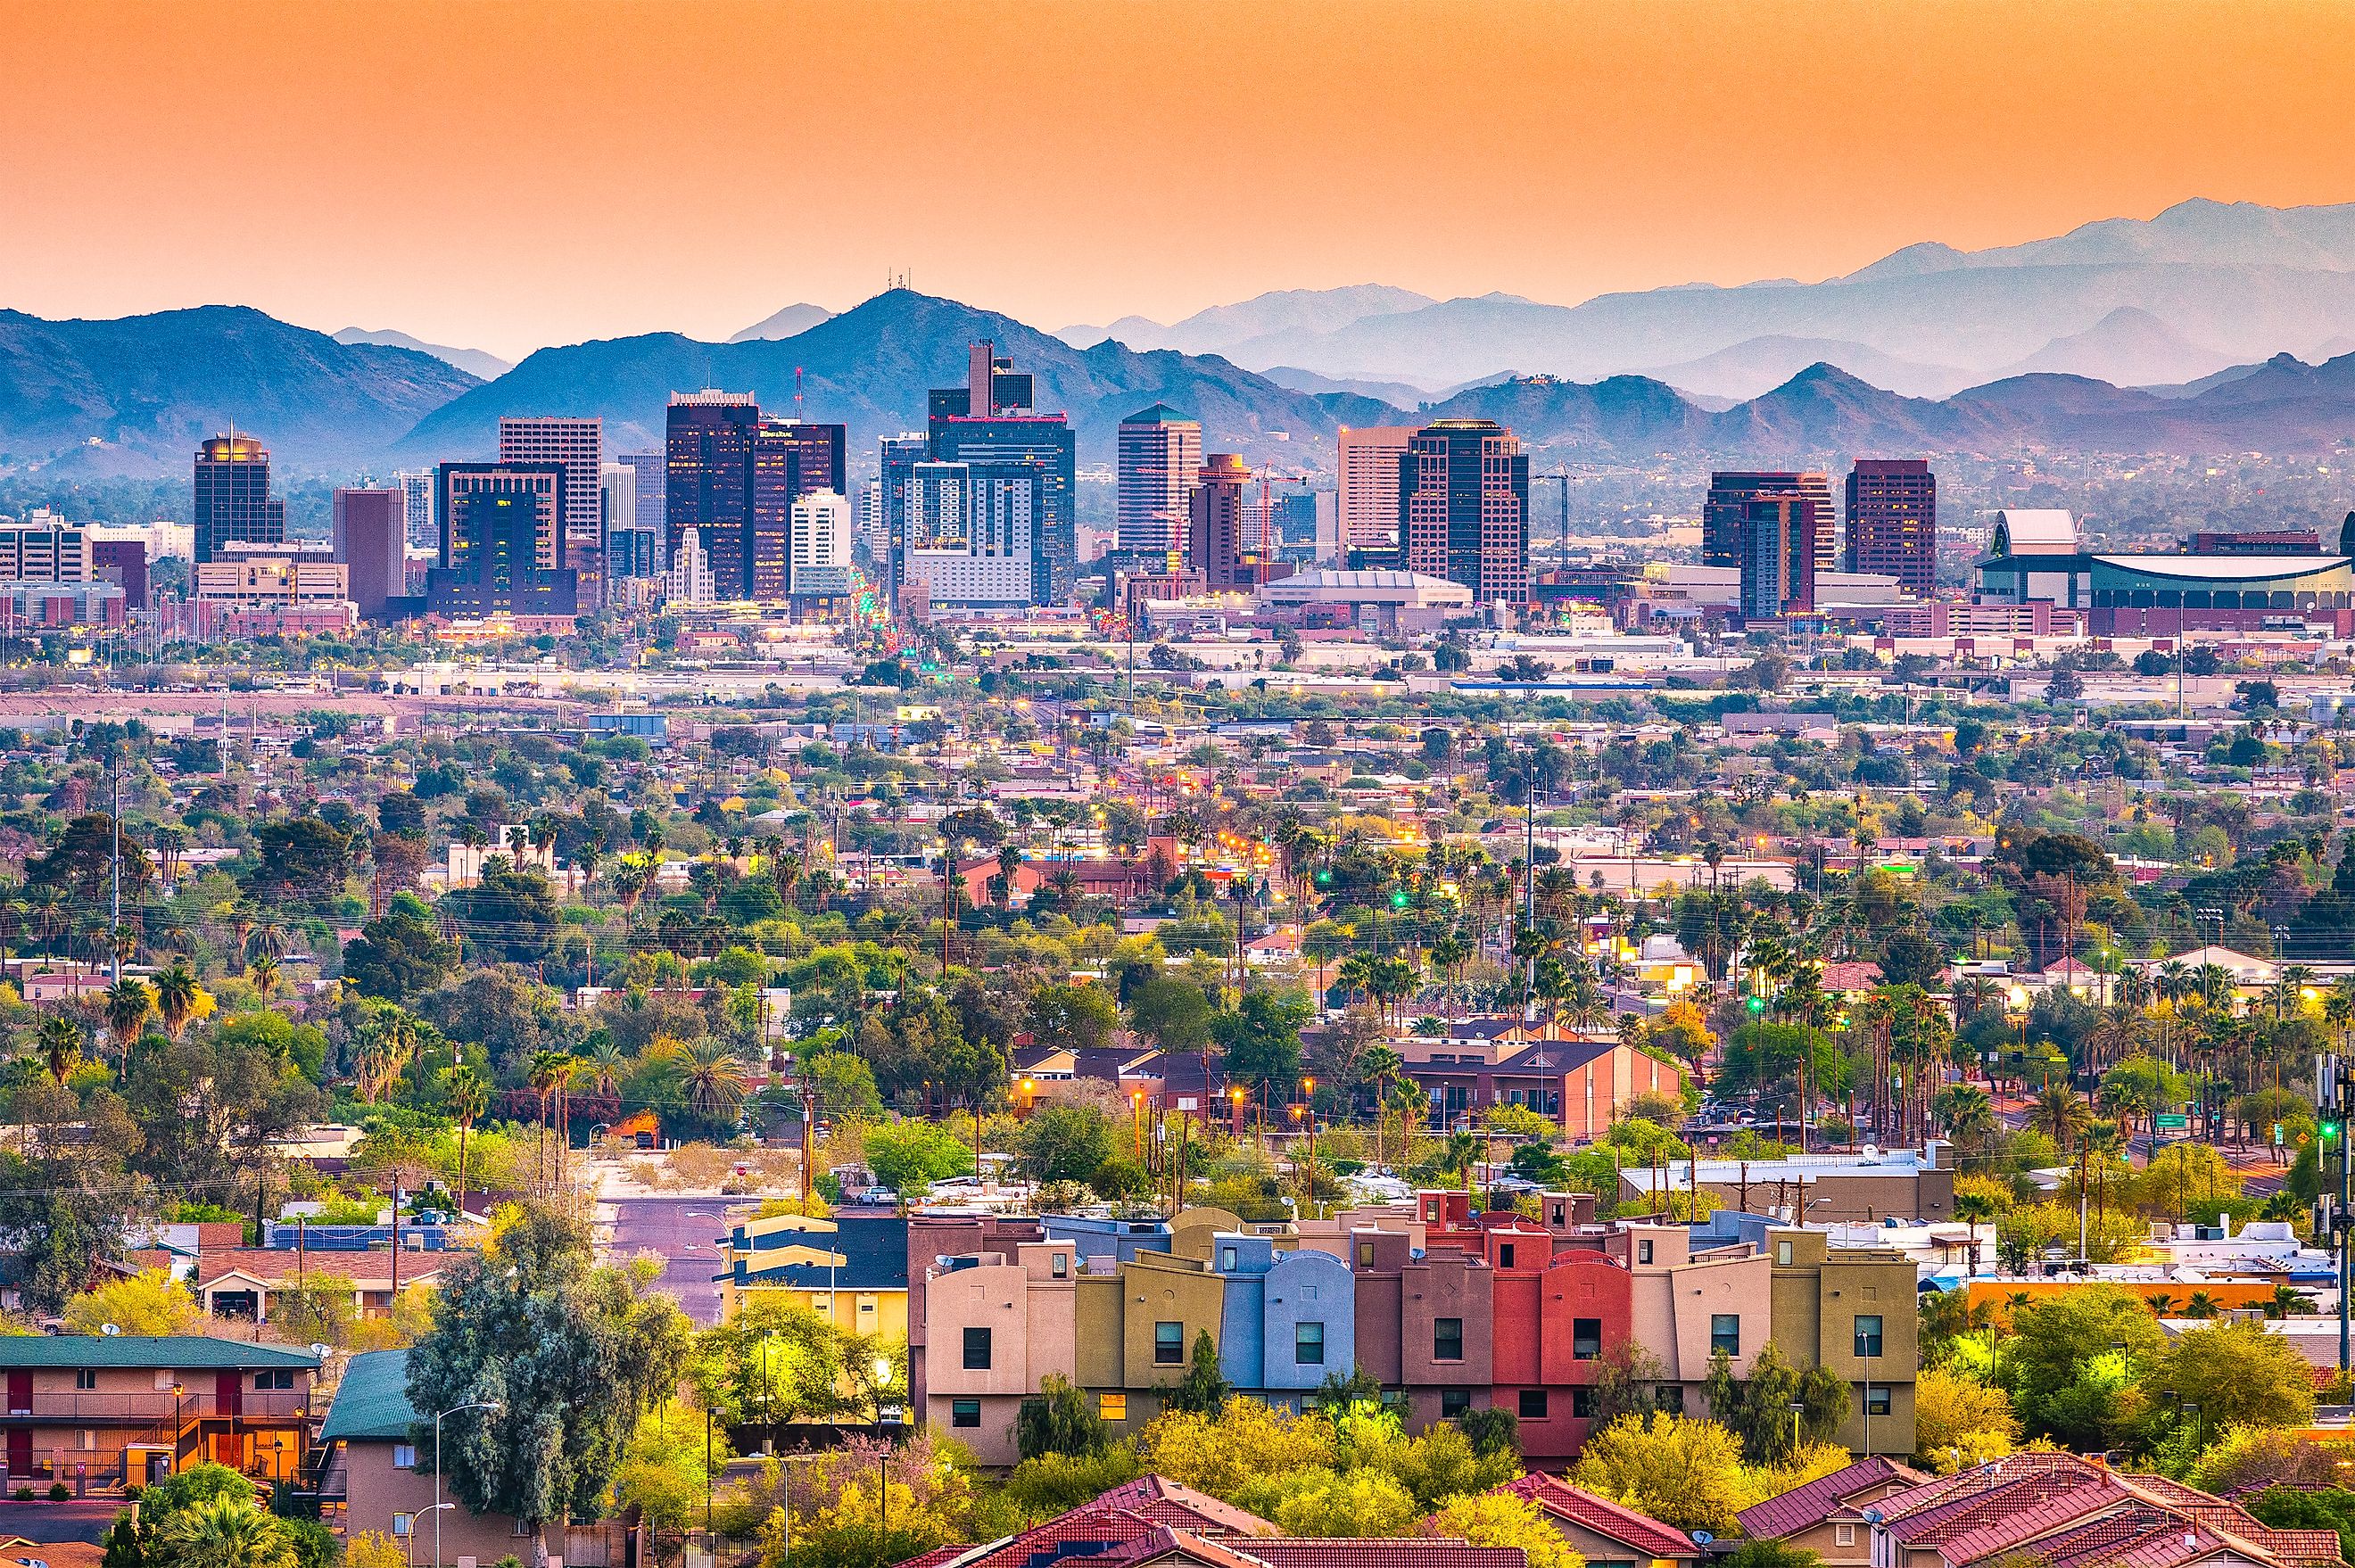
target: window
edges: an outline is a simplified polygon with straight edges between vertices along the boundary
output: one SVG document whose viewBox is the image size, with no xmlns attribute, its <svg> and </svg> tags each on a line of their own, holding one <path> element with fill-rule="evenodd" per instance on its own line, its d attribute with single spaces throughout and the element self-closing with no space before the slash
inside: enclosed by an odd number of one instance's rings
<svg viewBox="0 0 2355 1568">
<path fill-rule="evenodd" d="M 1867 1385 L 1865 1389 L 1864 1405 L 1867 1415 L 1887 1416 L 1891 1413 L 1891 1385 Z"/>
<path fill-rule="evenodd" d="M 1835 1526 L 1835 1545 L 1840 1547 L 1853 1547 L 1855 1543 L 1855 1526 L 1851 1524 L 1839 1524 Z"/>
<path fill-rule="evenodd" d="M 533 1531 L 523 1519 L 517 1518 L 511 1520 L 510 1529 L 511 1537 L 521 1539 L 529 1537 Z"/>
<path fill-rule="evenodd" d="M 1547 1419 L 1548 1408 L 1548 1392 L 1544 1388 L 1520 1390 L 1518 1398 L 1518 1418 L 1526 1421 L 1541 1421 Z"/>
<path fill-rule="evenodd" d="M 1233 1272 L 1238 1266 L 1238 1251 L 1233 1245 L 1221 1246 L 1220 1266 L 1222 1271 Z"/>
<path fill-rule="evenodd" d="M 1050 1258 L 1050 1274 L 1052 1277 L 1060 1279 L 1067 1276 L 1069 1262 L 1067 1254 L 1059 1252 L 1052 1254 Z"/>
<path fill-rule="evenodd" d="M 1854 1333 L 1855 1353 L 1859 1358 L 1878 1357 L 1883 1354 L 1883 1317 L 1879 1315 L 1859 1315 L 1854 1320 Z"/>
<path fill-rule="evenodd" d="M 1593 1419 L 1594 1413 L 1593 1389 L 1582 1385 L 1572 1390 L 1573 1417 L 1580 1419 Z"/>
<path fill-rule="evenodd" d="M 80 1369 L 75 1371 L 75 1389 L 80 1390 L 95 1390 L 97 1386 L 97 1371 L 93 1369 Z"/>
<path fill-rule="evenodd" d="M 1686 1413 L 1685 1387 L 1680 1384 L 1664 1384 L 1656 1389 L 1657 1406 L 1663 1411 L 1680 1415 Z"/>
<path fill-rule="evenodd" d="M 411 1534 L 415 1517 L 411 1512 L 395 1512 L 392 1516 L 392 1534 L 398 1538 L 406 1538 Z"/>
<path fill-rule="evenodd" d="M 1637 1243 L 1637 1262 L 1642 1264 L 1651 1264 L 1654 1261 L 1654 1242 L 1650 1239 L 1640 1239 Z"/>
<path fill-rule="evenodd" d="M 963 1353 L 962 1365 L 964 1370 L 989 1370 L 992 1365 L 992 1330 L 986 1327 L 968 1327 L 963 1329 Z"/>
<path fill-rule="evenodd" d="M 1794 1256 L 1793 1243 L 1788 1238 L 1776 1241 L 1775 1249 L 1775 1264 L 1785 1267 L 1792 1266 Z"/>
<path fill-rule="evenodd" d="M 1440 1361 L 1461 1361 L 1464 1358 L 1463 1320 L 1459 1317 L 1441 1317 L 1433 1319 L 1433 1360 Z"/>
<path fill-rule="evenodd" d="M 1469 1389 L 1458 1388 L 1449 1388 L 1442 1390 L 1441 1400 L 1441 1411 L 1443 1418 L 1452 1419 L 1462 1415 L 1471 1408 L 1471 1394 Z"/>
<path fill-rule="evenodd" d="M 1295 1325 L 1295 1363 L 1302 1365 L 1323 1365 L 1325 1361 L 1325 1323 L 1303 1321 Z"/>
<path fill-rule="evenodd" d="M 1358 1254 L 1359 1264 L 1362 1267 L 1370 1267 L 1374 1264 L 1375 1246 L 1370 1243 L 1360 1243 Z"/>
<path fill-rule="evenodd" d="M 257 1392 L 276 1391 L 291 1391 L 293 1386 L 293 1375 L 291 1370 L 256 1372 L 253 1386 Z"/>
<path fill-rule="evenodd" d="M 981 1422 L 980 1402 L 976 1399 L 958 1399 L 952 1402 L 952 1426 L 961 1428 L 979 1428 Z"/>
<path fill-rule="evenodd" d="M 1711 1354 L 1722 1349 L 1728 1356 L 1739 1356 L 1741 1352 L 1741 1322 L 1738 1314 L 1718 1314 L 1711 1317 L 1710 1341 Z"/>
<path fill-rule="evenodd" d="M 96 1447 L 96 1434 L 94 1429 L 79 1429 L 77 1447 L 83 1451 L 94 1451 Z"/>
<path fill-rule="evenodd" d="M 1500 1243 L 1498 1249 L 1498 1268 L 1508 1269 L 1516 1266 L 1517 1245 L 1512 1243 Z"/>
<path fill-rule="evenodd" d="M 1124 1421 L 1126 1417 L 1126 1394 L 1104 1393 L 1099 1397 L 1099 1418 L 1105 1421 Z"/>
<path fill-rule="evenodd" d="M 1185 1359 L 1184 1326 L 1179 1322 L 1157 1322 L 1155 1326 L 1155 1362 L 1158 1365 L 1181 1365 Z"/>
<path fill-rule="evenodd" d="M 414 1470 L 417 1466 L 417 1449 L 413 1445 L 397 1444 L 392 1447 L 392 1463 L 395 1468 Z"/>
<path fill-rule="evenodd" d="M 1572 1352 L 1574 1360 L 1589 1360 L 1599 1359 L 1602 1348 L 1602 1324 L 1600 1319 L 1581 1317 L 1573 1319 Z"/>
</svg>

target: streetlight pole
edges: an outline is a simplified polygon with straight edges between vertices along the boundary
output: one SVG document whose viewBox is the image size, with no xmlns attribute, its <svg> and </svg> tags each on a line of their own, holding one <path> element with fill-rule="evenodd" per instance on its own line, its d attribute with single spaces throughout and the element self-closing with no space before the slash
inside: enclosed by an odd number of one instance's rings
<svg viewBox="0 0 2355 1568">
<path fill-rule="evenodd" d="M 499 1401 L 478 1401 L 462 1404 L 437 1413 L 434 1419 L 434 1470 L 435 1501 L 430 1511 L 435 1513 L 434 1531 L 435 1568 L 441 1568 L 442 1563 L 440 1510 L 451 1506 L 442 1500 L 443 1476 L 441 1435 L 442 1422 L 447 1415 L 473 1410 L 496 1412 L 505 1408 Z"/>
</svg>

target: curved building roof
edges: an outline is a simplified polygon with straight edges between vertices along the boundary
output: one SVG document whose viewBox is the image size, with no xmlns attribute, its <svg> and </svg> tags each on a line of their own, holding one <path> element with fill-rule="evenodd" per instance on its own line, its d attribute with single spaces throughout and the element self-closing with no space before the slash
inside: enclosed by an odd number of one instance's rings
<svg viewBox="0 0 2355 1568">
<path fill-rule="evenodd" d="M 1995 556 L 2074 554 L 2082 549 L 2081 533 L 2072 513 L 2066 509 L 2009 509 L 1997 512 L 1990 542 Z"/>
<path fill-rule="evenodd" d="M 2275 555 L 2135 553 L 2094 555 L 2089 560 L 2096 567 L 2143 577 L 2203 582 L 2260 582 L 2295 580 L 2325 573 L 2346 572 L 2350 564 L 2349 556 L 2316 554 Z"/>
</svg>

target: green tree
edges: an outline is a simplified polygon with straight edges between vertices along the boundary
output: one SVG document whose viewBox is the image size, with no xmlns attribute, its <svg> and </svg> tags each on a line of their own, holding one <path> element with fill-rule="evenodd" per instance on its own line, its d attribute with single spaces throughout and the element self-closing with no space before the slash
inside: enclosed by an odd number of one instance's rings
<svg viewBox="0 0 2355 1568">
<path fill-rule="evenodd" d="M 2146 1302 L 2135 1293 L 2115 1285 L 2084 1285 L 2019 1307 L 2012 1313 L 2010 1334 L 1998 1347 L 1997 1377 L 2028 1431 L 2086 1451 L 2115 1445 L 2125 1397 L 2137 1369 L 2152 1361 L 2165 1347 L 2164 1337 Z"/>
<path fill-rule="evenodd" d="M 1197 1333 L 1186 1375 L 1176 1384 L 1164 1391 L 1163 1403 L 1166 1410 L 1186 1412 L 1206 1416 L 1215 1416 L 1223 1409 L 1232 1390 L 1225 1379 L 1216 1346 L 1207 1328 Z"/>
<path fill-rule="evenodd" d="M 402 1002 L 434 989 L 457 971 L 460 960 L 457 944 L 443 940 L 431 918 L 397 907 L 363 926 L 360 935 L 344 947 L 345 976 L 361 994 Z"/>
<path fill-rule="evenodd" d="M 1092 1105 L 1060 1104 L 1044 1107 L 1031 1115 L 1021 1127 L 1018 1145 L 1022 1173 L 1034 1181 L 1088 1182 L 1122 1147 L 1105 1114 Z"/>
<path fill-rule="evenodd" d="M 473 1511 L 511 1514 L 535 1534 L 548 1521 L 595 1517 L 639 1419 L 674 1391 L 688 1356 L 688 1328 L 675 1301 L 642 1292 L 641 1276 L 593 1264 L 587 1228 L 571 1217 L 532 1205 L 506 1225 L 479 1260 L 458 1264 L 445 1277 L 432 1325 L 410 1354 L 407 1392 L 413 1410 L 436 1412 L 479 1401 L 500 1406 L 444 1428 L 442 1438 L 450 1495 Z M 431 1452 L 430 1426 L 417 1435 L 421 1458 Z"/>
<path fill-rule="evenodd" d="M 1039 1394 L 1024 1399 L 1018 1412 L 1015 1432 L 1018 1455 L 1025 1461 L 1052 1454 L 1082 1456 L 1100 1455 L 1114 1445 L 1110 1431 L 1093 1410 L 1091 1396 L 1058 1374 L 1050 1373 L 1042 1378 Z"/>
<path fill-rule="evenodd" d="M 1212 1012 L 1203 988 L 1188 980 L 1157 974 L 1138 983 L 1130 1000 L 1131 1026 L 1167 1052 L 1203 1051 L 1210 1042 Z"/>
<path fill-rule="evenodd" d="M 2312 1421 L 2315 1399 L 2311 1368 L 2289 1342 L 2255 1323 L 2219 1323 L 2190 1329 L 2162 1349 L 2151 1361 L 2139 1384 L 2154 1441 L 2159 1430 L 2173 1426 L 2183 1410 L 2197 1408 L 2201 1431 L 2219 1434 L 2232 1427 L 2276 1428 L 2304 1426 Z"/>
<path fill-rule="evenodd" d="M 1313 1015 L 1307 999 L 1301 996 L 1258 987 L 1244 993 L 1235 1011 L 1219 1014 L 1212 1021 L 1211 1033 L 1220 1050 L 1228 1080 L 1252 1086 L 1252 1093 L 1265 1092 L 1275 1104 L 1289 1097 L 1299 1079 L 1302 1065 L 1301 1029 Z"/>
<path fill-rule="evenodd" d="M 869 1126 L 864 1134 L 865 1161 L 879 1181 L 908 1199 L 922 1194 L 932 1183 L 974 1170 L 974 1147 L 948 1127 L 928 1121 L 911 1119 Z"/>
<path fill-rule="evenodd" d="M 1119 1021 L 1117 1004 L 1110 991 L 1092 983 L 1046 983 L 1033 989 L 1026 1010 L 1028 1028 L 1040 1045 L 1082 1051 L 1099 1049 L 1108 1043 Z"/>
<path fill-rule="evenodd" d="M 548 957 L 549 937 L 559 919 L 553 884 L 534 866 L 518 867 L 504 856 L 494 855 L 485 861 L 475 887 L 454 891 L 442 899 L 442 910 L 455 924 L 468 950 L 486 961 L 531 965 Z"/>
</svg>

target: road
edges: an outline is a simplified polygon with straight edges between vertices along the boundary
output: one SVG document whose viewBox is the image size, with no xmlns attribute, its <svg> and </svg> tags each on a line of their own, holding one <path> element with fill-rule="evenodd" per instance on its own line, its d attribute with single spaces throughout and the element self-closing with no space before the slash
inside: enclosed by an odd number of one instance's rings
<svg viewBox="0 0 2355 1568">
<path fill-rule="evenodd" d="M 703 1327 L 719 1321 L 719 1293 L 713 1278 L 719 1269 L 719 1252 L 713 1243 L 726 1229 L 721 1198 L 658 1196 L 606 1196 L 600 1203 L 613 1215 L 608 1245 L 614 1259 L 624 1261 L 645 1253 L 660 1253 L 666 1264 L 656 1287 L 672 1295 L 693 1321 Z"/>
</svg>

